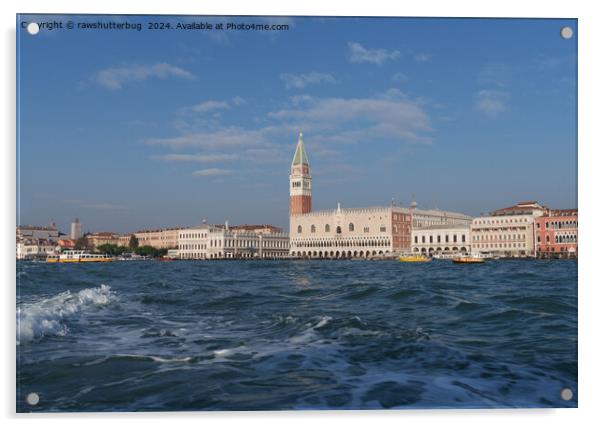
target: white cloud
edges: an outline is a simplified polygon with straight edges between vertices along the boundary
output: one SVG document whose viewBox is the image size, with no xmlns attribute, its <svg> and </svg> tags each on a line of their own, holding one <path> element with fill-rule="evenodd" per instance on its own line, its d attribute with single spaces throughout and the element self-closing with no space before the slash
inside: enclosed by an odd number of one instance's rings
<svg viewBox="0 0 602 427">
<path fill-rule="evenodd" d="M 206 177 L 219 176 L 223 176 L 232 174 L 232 171 L 223 169 L 215 168 L 210 168 L 208 169 L 204 169 L 195 171 L 191 174 L 194 176 Z"/>
<path fill-rule="evenodd" d="M 336 80 L 331 74 L 315 72 L 310 72 L 310 73 L 295 75 L 286 73 L 279 76 L 285 83 L 286 89 L 295 88 L 300 89 L 305 87 L 310 84 L 331 83 L 336 83 Z"/>
<path fill-rule="evenodd" d="M 125 83 L 136 81 L 142 81 L 151 78 L 157 78 L 164 79 L 170 77 L 175 77 L 189 80 L 193 80 L 197 78 L 194 74 L 179 67 L 174 66 L 164 62 L 148 65 L 143 65 L 116 67 L 108 68 L 97 72 L 91 78 L 92 81 L 105 87 L 114 90 L 121 89 Z"/>
<path fill-rule="evenodd" d="M 431 138 L 423 134 L 431 130 L 429 117 L 419 104 L 409 99 L 400 91 L 393 89 L 372 98 L 315 98 L 306 105 L 300 108 L 286 109 L 270 113 L 269 118 L 295 123 L 303 127 L 321 131 L 316 137 L 324 142 L 353 143 L 373 141 L 376 139 L 401 140 L 413 142 L 431 142 Z"/>
<path fill-rule="evenodd" d="M 211 100 L 196 104 L 191 109 L 196 112 L 202 113 L 218 109 L 225 109 L 229 108 L 228 102 L 224 101 L 218 101 Z"/>
<path fill-rule="evenodd" d="M 174 148 L 193 147 L 216 148 L 232 148 L 256 146 L 267 143 L 266 134 L 267 129 L 253 130 L 249 130 L 236 127 L 220 128 L 214 131 L 206 131 L 189 133 L 181 136 L 170 138 L 152 138 L 145 141 L 147 144 L 168 146 Z"/>
<path fill-rule="evenodd" d="M 234 154 L 167 154 L 168 155 L 153 156 L 154 159 L 160 160 L 168 162 L 185 162 L 208 163 L 235 160 L 239 157 Z"/>
<path fill-rule="evenodd" d="M 494 117 L 507 110 L 506 102 L 509 96 L 508 93 L 495 90 L 482 90 L 477 93 L 477 97 L 475 105 L 476 110 L 490 117 Z"/>
<path fill-rule="evenodd" d="M 369 49 L 356 42 L 349 42 L 348 47 L 350 52 L 350 56 L 349 58 L 350 62 L 359 63 L 366 62 L 380 65 L 381 64 L 388 60 L 397 60 L 400 56 L 400 52 L 396 50 L 390 51 L 383 49 Z"/>
<path fill-rule="evenodd" d="M 232 105 L 239 106 L 245 103 L 244 99 L 238 96 L 236 96 L 229 101 L 225 100 L 210 100 L 199 103 L 191 107 L 191 110 L 198 113 L 203 113 L 216 110 L 223 109 L 229 109 Z"/>
<path fill-rule="evenodd" d="M 414 60 L 417 62 L 427 62 L 431 60 L 432 55 L 427 53 L 418 53 L 414 55 Z"/>
</svg>

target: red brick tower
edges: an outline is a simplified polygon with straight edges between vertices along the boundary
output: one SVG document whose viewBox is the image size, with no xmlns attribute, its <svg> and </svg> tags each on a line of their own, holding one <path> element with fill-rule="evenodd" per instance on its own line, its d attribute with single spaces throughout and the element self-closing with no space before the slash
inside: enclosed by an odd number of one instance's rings
<svg viewBox="0 0 602 427">
<path fill-rule="evenodd" d="M 301 132 L 299 132 L 298 142 L 296 148 L 293 160 L 291 165 L 290 184 L 290 215 L 294 215 L 303 214 L 311 212 L 311 179 L 308 158 L 304 146 Z"/>
</svg>

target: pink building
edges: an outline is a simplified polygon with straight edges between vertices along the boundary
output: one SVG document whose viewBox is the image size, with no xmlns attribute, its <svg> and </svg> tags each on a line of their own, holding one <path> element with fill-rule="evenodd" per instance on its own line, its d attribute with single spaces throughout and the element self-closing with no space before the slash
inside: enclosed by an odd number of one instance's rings
<svg viewBox="0 0 602 427">
<path fill-rule="evenodd" d="M 535 227 L 537 256 L 541 258 L 577 258 L 578 254 L 578 213 L 577 209 L 572 209 L 568 210 L 551 210 L 542 216 L 537 218 L 535 223 Z"/>
</svg>

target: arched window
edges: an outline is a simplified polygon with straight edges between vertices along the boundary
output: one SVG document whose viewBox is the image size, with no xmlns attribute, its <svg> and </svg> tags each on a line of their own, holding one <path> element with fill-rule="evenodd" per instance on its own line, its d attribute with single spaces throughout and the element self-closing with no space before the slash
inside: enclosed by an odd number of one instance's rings
<svg viewBox="0 0 602 427">
<path fill-rule="evenodd" d="M 354 231 L 354 225 L 353 223 L 349 223 L 349 230 L 350 232 Z"/>
<path fill-rule="evenodd" d="M 325 232 L 328 232 L 326 233 L 330 232 L 330 228 L 329 224 L 326 224 L 325 227 Z"/>
<path fill-rule="evenodd" d="M 337 234 L 341 234 L 342 232 L 341 227 L 339 226 L 337 226 L 336 231 Z"/>
<path fill-rule="evenodd" d="M 311 233 L 315 233 L 316 232 L 316 228 L 315 225 L 312 224 L 311 227 Z"/>
<path fill-rule="evenodd" d="M 302 227 L 300 224 L 297 228 L 297 233 L 300 233 L 298 234 L 302 233 Z"/>
</svg>

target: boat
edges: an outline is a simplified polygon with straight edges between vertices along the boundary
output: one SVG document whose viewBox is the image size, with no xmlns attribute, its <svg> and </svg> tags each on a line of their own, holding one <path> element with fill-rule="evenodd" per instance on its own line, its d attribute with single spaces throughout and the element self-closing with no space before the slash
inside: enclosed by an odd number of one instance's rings
<svg viewBox="0 0 602 427">
<path fill-rule="evenodd" d="M 67 250 L 59 255 L 48 255 L 45 262 L 52 263 L 62 263 L 85 262 L 109 262 L 113 261 L 113 258 L 107 255 L 103 254 L 94 254 L 81 250 Z"/>
<path fill-rule="evenodd" d="M 473 255 L 462 256 L 458 257 L 452 259 L 453 263 L 460 264 L 480 264 L 485 262 L 485 258 L 481 256 Z"/>
<path fill-rule="evenodd" d="M 399 256 L 398 261 L 403 262 L 428 262 L 432 259 L 422 254 L 417 254 L 419 255 L 403 255 Z"/>
</svg>

